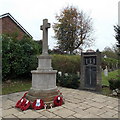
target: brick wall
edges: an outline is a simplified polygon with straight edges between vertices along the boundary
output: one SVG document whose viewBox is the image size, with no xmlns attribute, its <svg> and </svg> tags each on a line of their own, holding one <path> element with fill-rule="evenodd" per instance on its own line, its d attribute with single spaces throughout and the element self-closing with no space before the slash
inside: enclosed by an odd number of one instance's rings
<svg viewBox="0 0 120 120">
<path fill-rule="evenodd" d="M 26 35 L 25 32 L 23 32 L 21 28 L 18 26 L 17 25 L 12 19 L 11 21 L 11 17 L 10 19 L 7 15 L 7 17 L 2 18 L 2 28 L 0 24 L 0 33 L 5 34 L 9 34 L 10 35 L 16 32 L 18 33 L 18 35 L 17 39 L 22 39 L 23 36 Z M 0 20 L 1 22 L 1 18 Z"/>
</svg>

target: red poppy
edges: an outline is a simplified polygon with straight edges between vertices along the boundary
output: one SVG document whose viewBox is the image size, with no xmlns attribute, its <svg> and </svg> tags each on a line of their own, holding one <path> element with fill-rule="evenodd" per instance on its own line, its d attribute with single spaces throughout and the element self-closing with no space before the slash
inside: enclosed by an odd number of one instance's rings
<svg viewBox="0 0 120 120">
<path fill-rule="evenodd" d="M 22 98 L 17 102 L 15 107 L 19 108 L 24 104 L 26 103 L 26 99 L 24 98 Z"/>
<path fill-rule="evenodd" d="M 60 97 L 59 95 L 55 97 L 54 100 L 54 105 L 57 106 L 61 106 L 63 104 L 63 100 L 62 97 Z"/>
<path fill-rule="evenodd" d="M 44 108 L 44 104 L 43 100 L 39 99 L 35 100 L 32 104 L 32 108 L 35 110 L 38 110 Z"/>
<path fill-rule="evenodd" d="M 26 99 L 26 103 L 25 101 L 24 104 L 23 103 L 20 107 L 22 111 L 26 110 L 30 107 L 31 103 L 30 101 Z"/>
<path fill-rule="evenodd" d="M 26 98 L 26 94 L 29 92 L 26 92 L 20 100 L 16 103 L 15 107 L 20 108 L 26 101 L 25 96 Z"/>
</svg>

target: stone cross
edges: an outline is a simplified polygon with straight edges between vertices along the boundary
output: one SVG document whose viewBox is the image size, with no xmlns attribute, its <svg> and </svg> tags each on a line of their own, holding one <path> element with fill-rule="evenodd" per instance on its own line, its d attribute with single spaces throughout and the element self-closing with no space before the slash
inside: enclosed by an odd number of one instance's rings
<svg viewBox="0 0 120 120">
<path fill-rule="evenodd" d="M 43 34 L 42 45 L 43 49 L 42 47 L 42 53 L 43 55 L 47 55 L 48 53 L 48 28 L 50 28 L 50 23 L 48 23 L 48 19 L 44 19 L 43 21 L 43 25 L 41 26 L 40 27 L 41 30 L 43 30 Z"/>
</svg>

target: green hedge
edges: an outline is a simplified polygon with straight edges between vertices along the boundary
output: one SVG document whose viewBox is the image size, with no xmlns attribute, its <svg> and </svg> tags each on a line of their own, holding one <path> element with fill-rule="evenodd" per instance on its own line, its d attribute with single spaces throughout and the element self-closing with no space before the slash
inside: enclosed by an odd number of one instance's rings
<svg viewBox="0 0 120 120">
<path fill-rule="evenodd" d="M 2 35 L 2 74 L 3 80 L 11 78 L 14 78 L 20 76 L 20 77 L 25 76 L 27 77 L 32 74 L 29 72 L 33 69 L 36 69 L 37 63 L 36 53 L 37 55 L 39 52 L 39 47 L 32 39 L 25 37 L 21 40 L 17 40 L 16 37 L 9 37 L 6 35 Z"/>
<path fill-rule="evenodd" d="M 80 71 L 81 62 L 81 58 L 80 55 L 60 55 L 54 54 L 56 55 L 52 55 L 52 64 L 53 68 L 64 73 L 76 73 Z M 102 59 L 102 63 L 101 65 L 104 70 L 106 66 L 107 66 L 110 71 L 110 69 L 113 70 L 117 69 L 116 63 L 117 64 L 118 64 L 118 60 L 113 58 L 104 58 Z"/>
<path fill-rule="evenodd" d="M 68 74 L 67 76 L 65 75 L 59 76 L 61 75 L 57 74 L 57 84 L 64 87 L 73 88 L 75 89 L 79 87 L 80 85 L 80 78 L 75 74 Z"/>
<path fill-rule="evenodd" d="M 76 73 L 80 71 L 80 56 L 78 55 L 52 55 L 52 63 L 53 69 L 55 69 L 62 72 L 63 73 Z"/>
</svg>

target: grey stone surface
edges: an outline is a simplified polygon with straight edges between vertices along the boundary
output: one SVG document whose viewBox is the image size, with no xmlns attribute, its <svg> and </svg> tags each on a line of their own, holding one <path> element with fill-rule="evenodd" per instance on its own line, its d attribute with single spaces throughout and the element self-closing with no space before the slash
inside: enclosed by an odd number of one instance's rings
<svg viewBox="0 0 120 120">
<path fill-rule="evenodd" d="M 53 113 L 45 110 L 45 111 L 40 112 L 40 114 L 48 118 L 54 118 L 56 115 Z"/>
<path fill-rule="evenodd" d="M 45 91 L 50 91 L 51 89 L 55 89 L 54 92 L 55 93 L 56 93 L 56 76 L 57 70 L 53 70 L 51 64 L 51 58 L 48 54 L 48 28 L 50 28 L 50 24 L 47 19 L 45 19 L 43 21 L 43 25 L 39 28 L 42 30 L 43 30 L 42 48 L 42 55 L 38 56 L 38 66 L 37 70 L 35 70 L 31 71 L 32 75 L 32 87 L 29 91 L 27 96 L 25 97 L 31 101 L 35 101 L 33 100 L 43 98 L 44 102 L 49 106 L 51 103 L 52 100 L 53 102 L 54 96 L 51 96 L 51 94 L 47 94 L 46 96 L 43 96 L 43 93 L 47 92 Z M 37 96 L 34 94 L 32 93 L 38 93 Z M 57 96 L 58 94 L 58 93 L 56 94 Z"/>
<path fill-rule="evenodd" d="M 32 71 L 32 89 L 39 90 L 43 90 L 56 88 L 56 72 L 58 71 L 55 70 L 45 71 L 39 70 L 41 71 Z"/>
<path fill-rule="evenodd" d="M 44 55 L 48 54 L 48 28 L 50 28 L 50 23 L 48 23 L 48 19 L 44 19 L 43 21 L 43 25 L 41 26 L 40 27 L 41 30 L 43 30 L 43 43 L 42 41 L 43 45 L 42 54 Z"/>
<path fill-rule="evenodd" d="M 15 108 L 9 108 L 11 109 L 2 110 L 2 115 L 3 117 L 14 114 L 19 111 Z"/>
<path fill-rule="evenodd" d="M 70 116 L 75 114 L 75 112 L 65 108 L 61 109 L 55 112 L 55 114 L 63 118 L 66 118 Z"/>
<path fill-rule="evenodd" d="M 46 105 L 47 103 L 48 108 L 50 104 L 53 104 L 53 101 L 54 97 L 58 95 L 58 91 L 57 87 L 53 89 L 41 90 L 36 90 L 31 88 L 29 91 L 29 94 L 26 95 L 26 98 L 33 102 L 34 102 L 34 100 L 38 99 L 42 99 L 43 100 Z"/>
<path fill-rule="evenodd" d="M 102 78 L 101 75 L 101 70 L 102 72 L 101 65 L 101 52 L 97 51 L 96 52 L 92 51 L 88 52 L 82 52 L 81 57 L 81 78 L 80 89 L 88 89 L 97 91 L 101 91 L 102 86 L 101 83 Z"/>
<path fill-rule="evenodd" d="M 21 96 L 26 92 L 15 93 L 7 95 L 3 95 L 2 98 L 2 106 L 1 111 L 2 109 L 2 117 L 5 118 L 19 118 L 19 120 L 20 120 L 23 118 L 32 118 L 30 119 L 39 118 L 82 118 L 118 118 L 118 100 L 120 99 L 116 98 L 110 97 L 99 94 L 94 93 L 92 92 L 81 90 L 70 89 L 66 88 L 62 88 L 60 87 L 59 89 L 63 94 L 65 97 L 65 104 L 59 107 L 53 107 L 55 108 L 44 110 L 46 109 L 36 110 L 29 109 L 25 111 L 21 111 L 21 110 L 14 107 L 17 101 L 13 101 L 16 100 L 14 99 L 19 97 L 20 100 Z M 12 97 L 11 96 L 15 98 L 13 99 L 8 99 Z M 6 109 L 6 105 L 8 106 Z M 101 100 L 102 102 L 98 101 Z M 79 101 L 80 99 L 81 101 L 81 102 Z"/>
<path fill-rule="evenodd" d="M 37 70 L 52 70 L 51 63 L 51 56 L 47 55 L 40 55 L 42 56 L 38 56 L 38 66 Z"/>
</svg>

